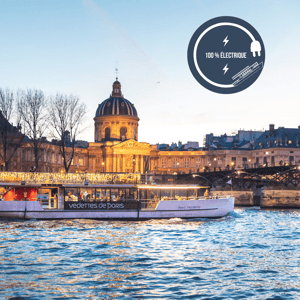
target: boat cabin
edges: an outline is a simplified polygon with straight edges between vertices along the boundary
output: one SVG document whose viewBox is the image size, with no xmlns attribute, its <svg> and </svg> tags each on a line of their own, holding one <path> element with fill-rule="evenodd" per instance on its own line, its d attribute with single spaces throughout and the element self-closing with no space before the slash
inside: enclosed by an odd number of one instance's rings
<svg viewBox="0 0 300 300">
<path fill-rule="evenodd" d="M 0 191 L 1 199 L 5 201 L 39 201 L 44 208 L 66 208 L 71 206 L 65 203 L 81 202 L 79 203 L 104 202 L 140 202 L 145 208 L 150 202 L 152 206 L 160 201 L 169 200 L 194 200 L 203 195 L 205 187 L 201 187 L 196 185 L 154 185 L 114 184 L 92 185 L 73 184 L 59 185 L 53 185 L 47 184 L 43 185 L 27 186 L 15 184 L 5 184 L 0 187 Z"/>
</svg>

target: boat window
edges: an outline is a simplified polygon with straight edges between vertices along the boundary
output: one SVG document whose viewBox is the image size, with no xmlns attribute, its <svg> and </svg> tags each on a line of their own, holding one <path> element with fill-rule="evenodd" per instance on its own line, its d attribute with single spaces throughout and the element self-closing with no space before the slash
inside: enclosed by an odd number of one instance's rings
<svg viewBox="0 0 300 300">
<path fill-rule="evenodd" d="M 128 189 L 122 188 L 114 188 L 116 189 L 111 189 L 111 201 L 121 201 L 132 200 L 136 200 L 138 199 L 137 194 L 137 189 L 132 189 L 126 188 Z"/>
<path fill-rule="evenodd" d="M 79 201 L 80 197 L 79 190 L 79 188 L 65 188 L 65 201 Z"/>
<path fill-rule="evenodd" d="M 117 189 L 111 189 L 111 201 L 115 201 L 119 200 L 119 190 Z"/>
<path fill-rule="evenodd" d="M 80 197 L 79 201 L 93 201 L 95 200 L 95 196 L 94 189 L 90 188 L 80 188 Z"/>
<path fill-rule="evenodd" d="M 138 194 L 137 189 L 127 189 L 127 193 L 129 194 L 126 194 L 128 200 L 137 200 L 138 198 Z"/>
<path fill-rule="evenodd" d="M 156 200 L 160 199 L 161 195 L 160 197 L 160 190 L 154 189 L 155 190 L 150 190 L 149 193 L 149 198 L 147 199 L 151 199 L 152 201 L 152 199 Z"/>
<path fill-rule="evenodd" d="M 198 190 L 196 189 L 188 189 L 187 192 L 187 196 L 189 200 L 195 200 L 198 196 Z"/>
<path fill-rule="evenodd" d="M 83 202 L 90 201 L 92 202 L 97 201 L 119 201 L 134 200 L 138 200 L 138 194 L 137 189 L 131 188 L 95 188 L 83 187 L 81 188 L 65 188 L 65 201 L 85 201 Z"/>
<path fill-rule="evenodd" d="M 105 189 L 105 188 L 103 189 L 100 188 L 96 189 L 96 201 L 105 201 L 110 200 L 110 190 L 109 188 Z"/>
<path fill-rule="evenodd" d="M 189 190 L 183 189 L 175 189 L 174 192 L 174 198 L 178 200 L 186 200 L 188 196 L 188 195 L 187 191 Z"/>
<path fill-rule="evenodd" d="M 146 199 L 155 200 L 160 200 L 160 190 L 158 189 L 141 189 L 140 192 L 140 199 L 143 200 L 148 200 Z"/>
<path fill-rule="evenodd" d="M 161 190 L 161 199 L 164 200 L 168 200 L 172 198 L 173 196 L 174 198 L 174 190 L 170 189 L 165 189 L 167 190 Z"/>
<path fill-rule="evenodd" d="M 193 200 L 197 198 L 198 196 L 198 190 L 193 188 L 194 189 L 140 189 L 140 199 L 143 200 L 161 200 L 189 200 L 187 199 Z"/>
<path fill-rule="evenodd" d="M 127 197 L 128 199 L 128 192 L 126 194 L 126 190 L 126 189 L 124 189 L 120 188 L 118 191 L 117 201 L 118 200 L 124 201 Z M 127 191 L 129 191 L 129 190 L 128 188 Z"/>
</svg>

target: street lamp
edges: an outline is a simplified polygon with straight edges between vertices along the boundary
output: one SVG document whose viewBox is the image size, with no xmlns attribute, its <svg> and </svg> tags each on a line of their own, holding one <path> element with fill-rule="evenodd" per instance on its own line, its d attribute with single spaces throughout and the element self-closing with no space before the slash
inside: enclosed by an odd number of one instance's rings
<svg viewBox="0 0 300 300">
<path fill-rule="evenodd" d="M 207 181 L 211 184 L 212 187 L 213 185 L 213 183 L 209 180 L 203 176 L 196 174 L 191 175 L 195 178 L 195 177 L 199 177 L 202 178 Z"/>
</svg>

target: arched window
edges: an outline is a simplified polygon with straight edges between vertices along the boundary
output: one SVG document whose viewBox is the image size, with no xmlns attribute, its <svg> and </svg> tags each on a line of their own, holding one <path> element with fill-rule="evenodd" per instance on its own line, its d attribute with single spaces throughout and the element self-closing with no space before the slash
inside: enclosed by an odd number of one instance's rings
<svg viewBox="0 0 300 300">
<path fill-rule="evenodd" d="M 137 140 L 136 131 L 136 129 L 134 129 L 134 140 Z"/>
<path fill-rule="evenodd" d="M 120 130 L 120 138 L 122 141 L 126 140 L 127 128 L 125 127 L 121 127 Z"/>
<path fill-rule="evenodd" d="M 110 135 L 111 131 L 109 127 L 108 127 L 106 128 L 105 129 L 105 140 L 110 140 Z"/>
</svg>

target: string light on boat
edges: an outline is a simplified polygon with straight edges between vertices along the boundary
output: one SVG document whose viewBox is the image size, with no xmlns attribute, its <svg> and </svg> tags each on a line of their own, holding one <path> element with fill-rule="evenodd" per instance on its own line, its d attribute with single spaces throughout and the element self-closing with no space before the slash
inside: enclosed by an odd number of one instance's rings
<svg viewBox="0 0 300 300">
<path fill-rule="evenodd" d="M 10 172 L 0 172 L 0 182 L 13 182 L 20 183 L 24 181 L 28 184 L 53 184 L 51 185 L 60 184 L 81 184 L 87 181 L 91 184 L 101 184 L 110 182 L 129 183 L 139 183 L 141 178 L 140 173 L 128 174 L 124 174 L 86 173 L 44 173 Z"/>
</svg>

